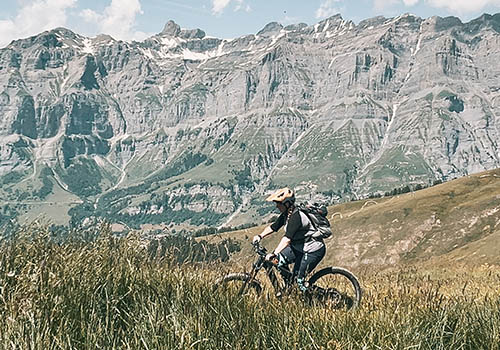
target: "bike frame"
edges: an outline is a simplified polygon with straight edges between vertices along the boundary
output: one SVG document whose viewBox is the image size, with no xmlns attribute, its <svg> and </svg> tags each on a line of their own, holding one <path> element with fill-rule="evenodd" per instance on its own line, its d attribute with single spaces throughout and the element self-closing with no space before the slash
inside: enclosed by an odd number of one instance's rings
<svg viewBox="0 0 500 350">
<path fill-rule="evenodd" d="M 276 263 L 265 259 L 267 254 L 267 250 L 258 243 L 253 244 L 255 252 L 258 254 L 258 258 L 254 263 L 251 271 L 249 275 L 251 277 L 242 285 L 240 292 L 242 294 L 247 285 L 253 281 L 259 281 L 255 279 L 258 272 L 263 268 L 264 268 L 274 290 L 277 296 L 289 290 L 292 285 L 293 281 L 293 273 L 287 268 L 280 266 Z M 277 269 L 283 281 L 283 287 L 280 286 L 279 280 L 275 272 Z"/>
</svg>

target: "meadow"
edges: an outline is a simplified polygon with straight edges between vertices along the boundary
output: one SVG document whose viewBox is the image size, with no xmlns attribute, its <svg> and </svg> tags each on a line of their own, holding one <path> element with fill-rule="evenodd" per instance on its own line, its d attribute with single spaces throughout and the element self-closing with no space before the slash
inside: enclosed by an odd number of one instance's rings
<svg viewBox="0 0 500 350">
<path fill-rule="evenodd" d="M 234 269 L 234 263 L 219 260 L 203 261 L 198 251 L 185 252 L 186 259 L 178 259 L 179 249 L 173 246 L 160 254 L 152 254 L 151 246 L 136 234 L 120 238 L 112 235 L 107 224 L 97 228 L 91 240 L 85 232 L 71 232 L 64 240 L 56 239 L 47 226 L 33 224 L 19 230 L 9 237 L 0 240 L 0 349 L 434 349 L 500 349 L 500 270 L 498 266 L 482 265 L 474 267 L 444 266 L 434 268 L 411 265 L 381 270 L 374 266 L 355 270 L 364 288 L 362 306 L 356 311 L 329 310 L 305 304 L 300 297 L 293 296 L 280 300 L 268 294 L 255 298 L 212 292 L 212 282 L 223 273 Z"/>
</svg>

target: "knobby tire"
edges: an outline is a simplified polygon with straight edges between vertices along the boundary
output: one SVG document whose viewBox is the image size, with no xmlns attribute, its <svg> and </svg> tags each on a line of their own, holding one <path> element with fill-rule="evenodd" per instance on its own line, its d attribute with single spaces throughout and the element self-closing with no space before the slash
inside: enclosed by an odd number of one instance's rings
<svg viewBox="0 0 500 350">
<path fill-rule="evenodd" d="M 219 279 L 215 282 L 213 287 L 214 291 L 220 290 L 224 288 L 229 286 L 229 284 L 235 284 L 238 288 L 238 295 L 240 296 L 250 289 L 251 290 L 255 291 L 256 295 L 260 295 L 262 291 L 262 287 L 259 281 L 251 278 L 250 274 L 246 273 L 231 273 L 226 275 Z"/>
<path fill-rule="evenodd" d="M 348 309 L 356 309 L 360 304 L 362 296 L 362 290 L 356 276 L 346 269 L 338 267 L 327 267 L 313 274 L 309 280 L 310 290 L 311 288 L 312 298 L 318 298 L 319 294 L 323 299 L 328 298 L 338 298 L 342 304 L 339 304 L 339 308 L 344 307 Z M 330 278 L 333 280 L 342 281 L 345 286 L 340 286 L 335 284 L 326 286 L 322 284 Z"/>
</svg>

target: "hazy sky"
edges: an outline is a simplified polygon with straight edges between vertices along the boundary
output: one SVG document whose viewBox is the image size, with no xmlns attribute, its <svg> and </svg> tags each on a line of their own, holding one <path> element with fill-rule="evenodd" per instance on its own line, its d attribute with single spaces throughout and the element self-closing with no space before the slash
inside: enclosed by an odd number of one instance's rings
<svg viewBox="0 0 500 350">
<path fill-rule="evenodd" d="M 379 15 L 391 17 L 408 12 L 426 18 L 434 15 L 443 16 L 455 15 L 465 22 L 480 16 L 484 12 L 492 14 L 500 11 L 500 0 L 165 0 L 0 0 L 0 47 L 7 45 L 11 40 L 30 36 L 60 26 L 65 27 L 83 35 L 92 36 L 102 33 L 111 34 L 115 39 L 138 40 L 160 32 L 167 21 L 172 19 L 183 28 L 199 28 L 205 31 L 207 35 L 222 38 L 232 38 L 247 34 L 255 34 L 269 22 L 276 21 L 284 25 L 302 22 L 313 24 L 332 15 L 340 13 L 344 19 L 349 19 L 357 23 L 361 20 Z"/>
</svg>

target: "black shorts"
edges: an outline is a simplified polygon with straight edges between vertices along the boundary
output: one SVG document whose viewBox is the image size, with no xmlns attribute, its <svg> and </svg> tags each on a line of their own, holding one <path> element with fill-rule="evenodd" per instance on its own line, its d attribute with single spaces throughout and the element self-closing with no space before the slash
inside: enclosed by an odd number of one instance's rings
<svg viewBox="0 0 500 350">
<path fill-rule="evenodd" d="M 280 252 L 279 256 L 281 256 L 280 262 L 284 261 L 286 265 L 294 263 L 293 274 L 295 276 L 302 279 L 316 267 L 326 254 L 326 250 L 325 245 L 316 251 L 307 253 L 298 251 L 289 246 Z"/>
</svg>

